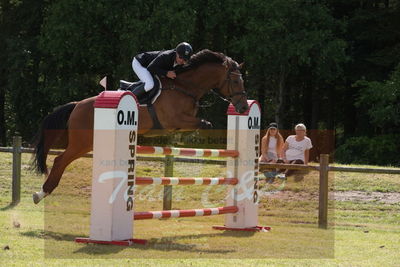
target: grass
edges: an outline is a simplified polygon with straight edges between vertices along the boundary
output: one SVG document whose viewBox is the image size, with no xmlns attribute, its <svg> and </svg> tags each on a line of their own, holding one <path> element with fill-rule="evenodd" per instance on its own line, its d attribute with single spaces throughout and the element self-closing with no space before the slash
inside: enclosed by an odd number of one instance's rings
<svg viewBox="0 0 400 267">
<path fill-rule="evenodd" d="M 82 266 L 128 265 L 153 266 L 165 265 L 182 266 L 223 266 L 227 265 L 258 266 L 270 265 L 275 266 L 398 266 L 400 243 L 400 204 L 385 204 L 378 201 L 329 201 L 329 230 L 322 230 L 317 228 L 318 198 L 318 173 L 312 172 L 306 175 L 304 181 L 296 183 L 290 178 L 281 189 L 272 194 L 271 190 L 280 186 L 278 182 L 271 185 L 261 182 L 261 196 L 259 212 L 260 225 L 272 226 L 272 231 L 267 233 L 223 232 L 212 230 L 211 225 L 223 225 L 223 216 L 219 216 L 136 221 L 134 225 L 135 237 L 150 240 L 147 246 L 122 247 L 95 245 L 84 245 L 73 242 L 75 237 L 89 235 L 90 203 L 91 159 L 80 159 L 68 167 L 59 186 L 54 193 L 37 206 L 32 203 L 31 194 L 40 188 L 44 178 L 32 174 L 28 170 L 29 155 L 23 154 L 21 203 L 15 207 L 10 207 L 11 191 L 11 153 L 0 153 L 0 266 L 31 266 L 40 265 L 57 266 L 61 265 Z M 330 173 L 330 191 L 400 192 L 400 175 L 345 173 Z M 226 187 L 176 186 L 173 190 L 173 209 L 223 206 Z M 143 186 L 136 189 L 135 210 L 162 210 L 162 186 Z M 174 176 L 223 176 L 225 168 L 219 166 L 175 163 Z M 138 176 L 163 176 L 163 163 L 139 163 Z"/>
</svg>

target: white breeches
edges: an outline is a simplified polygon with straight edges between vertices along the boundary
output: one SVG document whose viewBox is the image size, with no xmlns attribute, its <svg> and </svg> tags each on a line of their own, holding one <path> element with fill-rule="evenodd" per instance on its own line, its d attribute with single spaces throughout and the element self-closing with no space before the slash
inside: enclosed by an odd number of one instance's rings
<svg viewBox="0 0 400 267">
<path fill-rule="evenodd" d="M 136 58 L 134 58 L 132 62 L 132 66 L 133 70 L 141 81 L 145 83 L 144 88 L 146 92 L 150 91 L 154 86 L 154 82 L 152 76 L 149 71 L 138 62 Z"/>
</svg>

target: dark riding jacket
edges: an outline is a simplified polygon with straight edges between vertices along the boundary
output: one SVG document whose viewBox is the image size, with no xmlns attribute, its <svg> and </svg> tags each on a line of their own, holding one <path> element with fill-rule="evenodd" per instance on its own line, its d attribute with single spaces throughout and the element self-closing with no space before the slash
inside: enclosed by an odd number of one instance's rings
<svg viewBox="0 0 400 267">
<path fill-rule="evenodd" d="M 153 51 L 141 53 L 135 56 L 135 57 L 143 67 L 147 68 L 147 69 L 151 74 L 155 74 L 159 76 L 166 76 L 168 71 L 177 69 L 174 67 L 176 55 L 176 51 L 174 48 L 173 50 Z"/>
</svg>

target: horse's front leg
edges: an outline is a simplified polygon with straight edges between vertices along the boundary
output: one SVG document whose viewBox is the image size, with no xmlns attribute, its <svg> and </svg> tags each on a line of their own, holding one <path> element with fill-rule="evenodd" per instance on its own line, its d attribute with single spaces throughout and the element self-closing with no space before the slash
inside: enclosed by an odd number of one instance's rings
<svg viewBox="0 0 400 267">
<path fill-rule="evenodd" d="M 187 130 L 206 129 L 210 129 L 213 127 L 212 123 L 206 120 L 185 114 L 179 114 L 176 119 L 176 126 L 178 126 L 174 128 L 178 128 L 182 130 Z"/>
</svg>

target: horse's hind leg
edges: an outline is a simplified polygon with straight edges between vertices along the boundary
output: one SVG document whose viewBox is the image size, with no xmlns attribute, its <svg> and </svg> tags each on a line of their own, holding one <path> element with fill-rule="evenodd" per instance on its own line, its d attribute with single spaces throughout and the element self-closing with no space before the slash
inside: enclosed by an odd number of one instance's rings
<svg viewBox="0 0 400 267">
<path fill-rule="evenodd" d="M 41 191 L 33 194 L 33 200 L 35 204 L 39 203 L 42 199 L 51 193 L 58 185 L 62 175 L 66 167 L 73 161 L 77 159 L 85 154 L 90 151 L 90 148 L 74 147 L 68 146 L 68 148 L 61 154 L 55 158 L 54 163 L 49 175 L 44 183 Z"/>
</svg>

